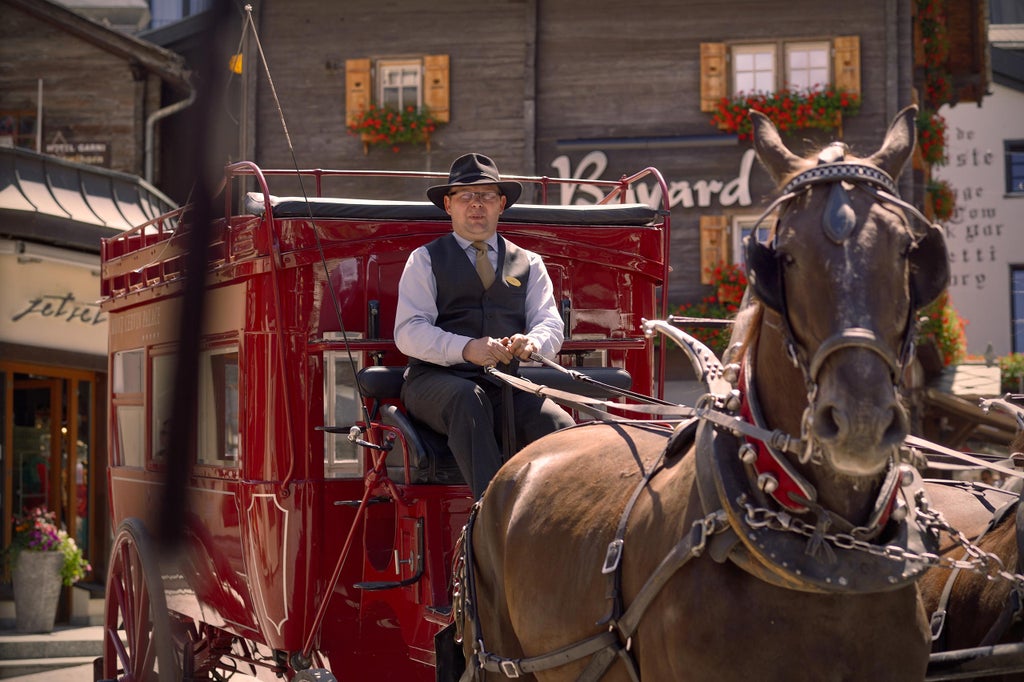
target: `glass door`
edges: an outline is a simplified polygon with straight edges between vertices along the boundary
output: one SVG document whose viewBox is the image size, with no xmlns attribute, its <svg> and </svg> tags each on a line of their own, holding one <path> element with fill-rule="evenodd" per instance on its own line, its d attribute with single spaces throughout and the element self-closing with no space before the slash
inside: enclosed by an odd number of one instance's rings
<svg viewBox="0 0 1024 682">
<path fill-rule="evenodd" d="M 3 400 L 4 416 L 3 451 L 10 454 L 4 468 L 5 477 L 3 492 L 5 513 L 16 514 L 35 507 L 44 507 L 56 513 L 57 521 L 74 537 L 87 556 L 91 555 L 89 525 L 91 492 L 90 455 L 93 450 L 95 422 L 93 416 L 96 381 L 94 373 L 11 364 L 3 368 Z M 10 529 L 5 529 L 4 545 L 10 541 Z"/>
</svg>

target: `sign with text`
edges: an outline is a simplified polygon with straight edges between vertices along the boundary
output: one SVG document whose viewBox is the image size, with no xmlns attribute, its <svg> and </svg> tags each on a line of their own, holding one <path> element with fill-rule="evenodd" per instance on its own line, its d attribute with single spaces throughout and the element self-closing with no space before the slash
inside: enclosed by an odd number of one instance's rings
<svg viewBox="0 0 1024 682">
<path fill-rule="evenodd" d="M 85 140 L 81 141 L 69 140 L 59 131 L 45 146 L 45 153 L 69 161 L 103 167 L 110 167 L 109 143 L 105 141 Z"/>
<path fill-rule="evenodd" d="M 99 307 L 100 285 L 99 278 L 88 269 L 79 266 L 41 261 L 22 262 L 14 255 L 2 255 L 0 262 L 0 340 L 10 343 L 106 356 L 108 316 Z"/>
</svg>

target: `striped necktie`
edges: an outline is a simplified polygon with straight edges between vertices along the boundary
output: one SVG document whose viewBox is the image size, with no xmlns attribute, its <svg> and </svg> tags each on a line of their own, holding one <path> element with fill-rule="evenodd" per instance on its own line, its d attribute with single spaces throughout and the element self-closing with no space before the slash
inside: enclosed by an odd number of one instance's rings
<svg viewBox="0 0 1024 682">
<path fill-rule="evenodd" d="M 476 270 L 483 284 L 485 289 L 488 289 L 494 281 L 495 277 L 495 271 L 488 257 L 488 243 L 481 241 L 476 241 L 472 242 L 473 248 L 477 250 L 475 261 Z"/>
</svg>

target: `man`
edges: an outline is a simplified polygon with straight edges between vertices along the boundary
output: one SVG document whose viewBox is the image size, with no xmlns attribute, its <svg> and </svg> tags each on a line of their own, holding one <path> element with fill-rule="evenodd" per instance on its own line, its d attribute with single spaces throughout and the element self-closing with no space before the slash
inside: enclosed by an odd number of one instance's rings
<svg viewBox="0 0 1024 682">
<path fill-rule="evenodd" d="M 514 373 L 514 365 L 536 352 L 551 359 L 557 354 L 563 339 L 562 321 L 554 300 L 552 284 L 540 257 L 505 240 L 496 232 L 499 215 L 519 198 L 523 187 L 516 181 L 501 181 L 495 162 L 482 154 L 467 154 L 453 161 L 448 183 L 428 188 L 427 197 L 451 216 L 453 232 L 411 252 L 400 281 L 395 326 L 396 345 L 410 359 L 401 397 L 410 414 L 445 436 L 474 498 L 479 499 L 504 460 L 497 440 L 503 426 L 503 395 L 511 398 L 515 421 L 515 441 L 520 447 L 553 431 L 574 424 L 570 416 L 552 401 L 520 391 L 509 391 L 483 371 L 488 366 Z"/>
</svg>

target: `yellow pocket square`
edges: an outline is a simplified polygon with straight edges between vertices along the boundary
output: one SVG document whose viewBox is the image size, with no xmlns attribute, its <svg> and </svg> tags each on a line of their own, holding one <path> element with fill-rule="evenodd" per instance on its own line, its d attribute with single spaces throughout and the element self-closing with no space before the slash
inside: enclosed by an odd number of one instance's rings
<svg viewBox="0 0 1024 682">
<path fill-rule="evenodd" d="M 523 286 L 520 280 L 513 276 L 509 276 L 505 278 L 506 282 L 512 286 L 517 287 Z"/>
</svg>

